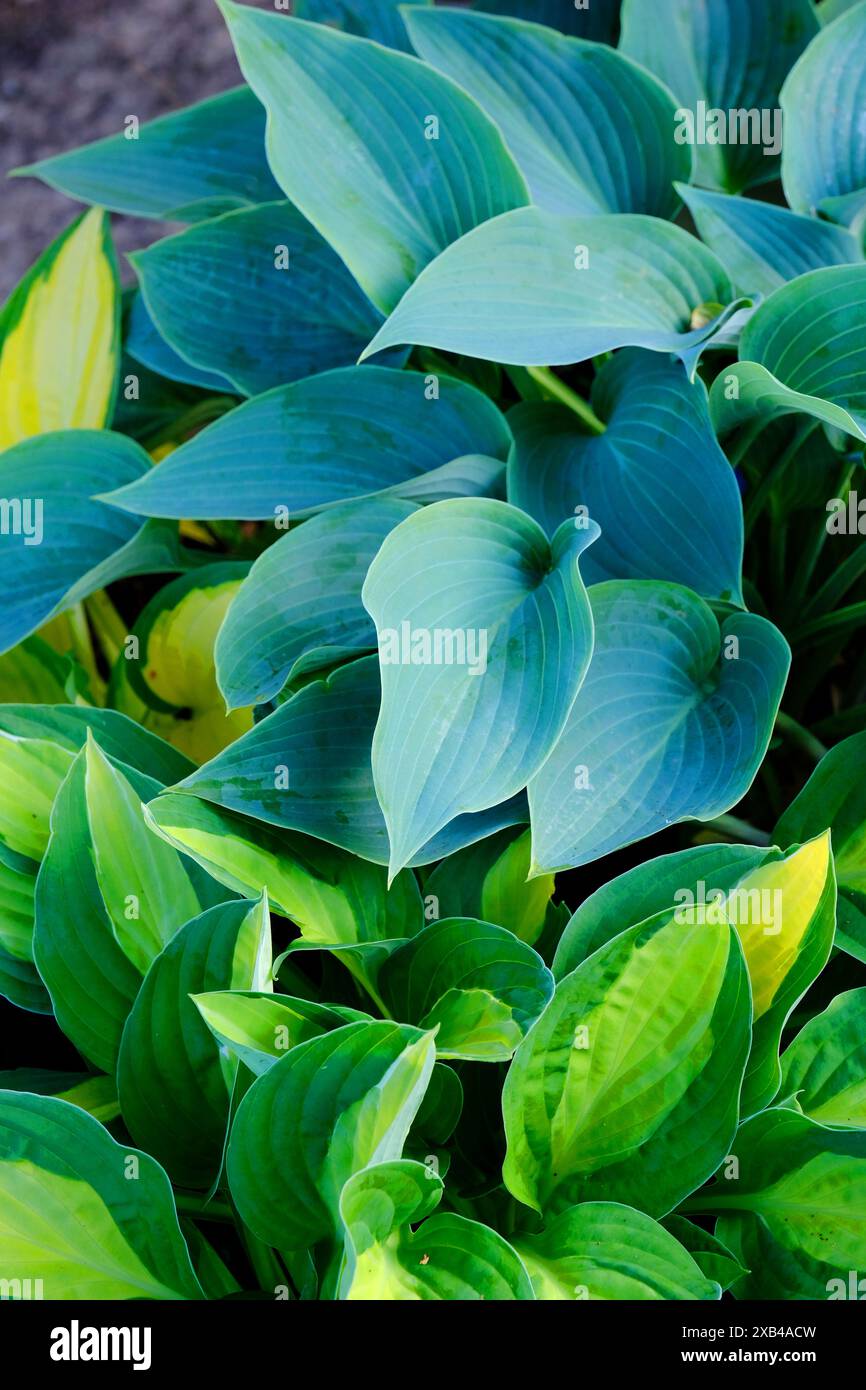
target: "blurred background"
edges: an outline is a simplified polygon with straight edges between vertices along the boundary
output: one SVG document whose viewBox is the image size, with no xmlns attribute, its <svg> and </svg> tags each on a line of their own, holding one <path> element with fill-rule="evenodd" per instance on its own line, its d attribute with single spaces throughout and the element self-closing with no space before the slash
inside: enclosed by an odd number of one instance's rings
<svg viewBox="0 0 866 1390">
<path fill-rule="evenodd" d="M 238 84 L 241 78 L 225 25 L 213 0 L 0 0 L 0 304 L 44 247 L 73 217 L 80 206 L 34 179 L 7 179 L 8 170 L 122 130 L 124 117 L 134 114 L 144 121 Z M 131 279 L 122 254 L 167 231 L 166 224 L 119 217 L 113 219 L 124 280 Z M 268 10 L 274 7 L 265 0 L 246 0 Z"/>
</svg>

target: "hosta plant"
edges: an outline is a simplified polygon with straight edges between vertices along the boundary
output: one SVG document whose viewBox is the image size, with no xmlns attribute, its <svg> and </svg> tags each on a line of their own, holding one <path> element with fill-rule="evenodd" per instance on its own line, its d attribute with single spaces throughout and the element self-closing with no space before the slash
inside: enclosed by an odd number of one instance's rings
<svg viewBox="0 0 866 1390">
<path fill-rule="evenodd" d="M 0 1281 L 5 1295 L 62 1299 L 617 1300 L 846 1298 L 866 1267 L 866 520 L 866 107 L 866 3 L 766 0 L 420 3 L 296 0 L 293 15 L 220 0 L 245 85 L 24 170 L 85 205 L 15 289 L 0 317 L 0 993 Z M 112 211 L 173 223 L 120 274 L 109 229 Z"/>
</svg>

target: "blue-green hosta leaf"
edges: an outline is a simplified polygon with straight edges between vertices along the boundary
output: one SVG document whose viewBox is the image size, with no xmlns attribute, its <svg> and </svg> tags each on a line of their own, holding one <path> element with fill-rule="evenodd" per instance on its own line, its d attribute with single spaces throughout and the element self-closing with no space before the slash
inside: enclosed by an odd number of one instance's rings
<svg viewBox="0 0 866 1390">
<path fill-rule="evenodd" d="M 326 24 L 352 34 L 371 39 L 388 47 L 411 53 L 411 47 L 400 11 L 400 0 L 294 0 L 291 11 L 297 18 Z M 432 4 L 434 0 L 419 0 L 423 4 Z"/>
<path fill-rule="evenodd" d="M 474 0 L 474 9 L 509 17 L 530 20 L 585 39 L 614 44 L 618 37 L 620 0 L 568 0 Z"/>
<path fill-rule="evenodd" d="M 720 1286 L 704 1275 L 696 1262 L 672 1234 L 642 1212 L 615 1202 L 589 1202 L 567 1209 L 549 1223 L 541 1234 L 515 1237 L 515 1247 L 530 1274 L 537 1299 L 546 1301 L 601 1300 L 649 1301 L 662 1300 L 719 1300 Z"/>
<path fill-rule="evenodd" d="M 705 1276 L 726 1291 L 746 1272 L 723 1243 L 714 1235 L 682 1216 L 673 1215 L 666 1218 L 662 1224 L 690 1254 Z"/>
<path fill-rule="evenodd" d="M 220 0 L 242 71 L 268 112 L 266 147 L 272 171 L 289 199 L 332 245 L 371 300 L 387 314 L 426 264 L 464 233 L 492 217 L 529 202 L 525 184 L 496 126 L 461 88 L 416 59 L 328 27 L 280 17 Z"/>
<path fill-rule="evenodd" d="M 719 374 L 711 390 L 710 405 L 717 431 L 723 434 L 750 420 L 799 411 L 866 441 L 866 265 L 831 267 L 812 271 L 775 291 L 745 325 L 739 344 L 740 362 Z"/>
<path fill-rule="evenodd" d="M 377 976 L 377 986 L 393 1017 L 430 1029 L 438 1029 L 435 1048 L 439 1057 L 496 1062 L 509 1060 L 534 1020 L 539 1016 L 553 993 L 553 979 L 540 957 L 509 931 L 489 923 L 462 918 L 450 918 L 432 923 L 388 957 Z"/>
<path fill-rule="evenodd" d="M 409 937 L 423 927 L 422 905 L 416 881 L 411 873 L 401 873 L 388 891 L 386 870 L 309 837 L 267 826 L 187 794 L 168 794 L 160 796 L 146 808 L 148 819 L 158 833 L 208 871 L 219 882 L 246 897 L 258 897 L 264 888 L 273 906 L 297 924 L 307 942 L 320 946 L 385 941 Z"/>
<path fill-rule="evenodd" d="M 264 154 L 265 119 L 259 102 L 247 87 L 239 87 L 142 125 L 135 139 L 123 132 L 15 171 L 19 174 L 35 176 L 73 198 L 122 213 L 194 222 L 249 204 L 267 201 L 280 196 Z"/>
<path fill-rule="evenodd" d="M 84 747 L 90 732 L 108 756 L 167 784 L 179 780 L 193 770 L 193 764 L 178 751 L 119 712 L 81 706 L 0 704 L 0 730 L 16 738 L 50 740 L 62 749 L 75 753 Z"/>
<path fill-rule="evenodd" d="M 588 665 L 592 647 L 592 622 L 579 568 L 579 555 L 599 534 L 593 522 L 581 532 L 566 524 L 550 544 L 537 524 L 519 510 L 501 501 L 472 499 L 445 501 L 417 512 L 390 533 L 369 570 L 362 597 L 378 629 L 383 699 L 372 747 L 373 778 L 388 829 L 392 876 L 454 817 L 495 807 L 520 791 L 549 754 L 562 729 Z"/>
<path fill-rule="evenodd" d="M 161 334 L 154 323 L 141 292 L 135 292 L 129 312 L 124 348 L 129 355 L 152 372 L 166 379 L 224 393 L 236 393 L 237 389 L 227 378 L 193 365 L 179 354 Z"/>
<path fill-rule="evenodd" d="M 111 495 L 112 504 L 142 515 L 215 519 L 273 519 L 287 508 L 294 518 L 338 503 L 387 491 L 422 502 L 487 490 L 495 484 L 511 444 L 510 433 L 501 413 L 478 389 L 456 380 L 376 367 L 340 369 L 270 391 L 234 410 L 178 449 L 136 486 Z"/>
<path fill-rule="evenodd" d="M 4 1091 L 0 1095 L 0 1237 L 5 1269 L 15 1279 L 41 1281 L 42 1292 L 17 1295 L 58 1300 L 195 1300 L 203 1297 L 178 1222 L 172 1192 L 164 1171 L 150 1156 L 115 1142 L 100 1123 L 75 1105 L 50 1097 Z"/>
<path fill-rule="evenodd" d="M 253 818 L 289 830 L 299 831 L 378 864 L 388 864 L 389 852 L 385 820 L 376 795 L 371 764 L 371 747 L 380 706 L 381 688 L 378 660 L 372 655 L 339 668 L 324 680 L 313 680 L 177 788 Z M 430 863 L 523 817 L 524 802 L 514 798 L 477 814 L 456 816 L 412 855 L 411 864 Z"/>
<path fill-rule="evenodd" d="M 352 1301 L 532 1301 L 534 1296 L 528 1274 L 517 1252 L 502 1236 L 483 1224 L 449 1212 L 428 1216 L 442 1198 L 442 1182 L 424 1164 L 403 1159 L 375 1164 L 349 1178 L 340 1196 L 340 1218 L 345 1231 L 346 1255 L 338 1297 Z"/>
<path fill-rule="evenodd" d="M 587 435 L 572 410 L 554 403 L 524 403 L 514 408 L 507 417 L 515 439 L 508 467 L 508 499 L 536 518 L 551 536 L 568 517 L 579 527 L 587 514 L 601 526 L 601 537 L 586 556 L 583 569 L 589 585 L 609 579 L 661 579 L 684 583 L 703 595 L 740 603 L 743 532 L 742 505 L 735 475 L 714 436 L 702 382 L 690 383 L 681 363 L 633 348 L 614 355 L 593 381 L 592 407 L 607 426 L 602 435 Z"/>
<path fill-rule="evenodd" d="M 711 1175 L 728 1151 L 737 1123 L 739 1093 L 750 1041 L 750 995 L 746 966 L 733 928 L 724 924 L 679 924 L 669 910 L 615 937 L 558 984 L 552 1001 L 516 1052 L 506 1079 L 502 1100 L 508 1149 L 503 1172 L 508 1189 L 523 1203 L 552 1215 L 584 1200 L 621 1201 L 659 1218 Z"/>
<path fill-rule="evenodd" d="M 651 71 L 669 88 L 688 117 L 679 122 L 677 138 L 696 145 L 695 183 L 733 193 L 776 177 L 782 145 L 782 115 L 779 109 L 779 94 L 787 73 L 820 27 L 812 0 L 715 0 L 709 4 L 694 5 L 690 0 L 662 0 L 648 7 L 642 0 L 625 0 L 622 13 L 622 50 Z"/>
<path fill-rule="evenodd" d="M 158 851 L 149 858 L 146 883 L 142 865 L 131 862 L 128 885 L 118 876 L 131 851 L 143 852 L 144 820 L 133 823 L 132 796 L 154 796 L 160 784 L 130 768 L 111 767 L 114 797 L 106 798 L 103 778 L 96 786 L 90 778 L 86 748 L 77 755 L 56 797 L 52 814 L 52 833 L 36 884 L 34 948 L 35 963 L 51 997 L 58 1024 L 85 1058 L 107 1073 L 113 1073 L 123 1026 L 141 984 L 143 969 L 186 918 L 164 900 L 163 872 L 170 883 L 180 887 L 180 906 L 192 901 L 198 911 L 226 897 L 220 886 L 178 855 L 170 862 Z M 115 820 L 118 797 L 124 797 L 126 816 L 122 834 L 132 834 L 131 842 L 113 841 L 118 861 L 107 878 L 96 857 L 94 845 L 107 846 L 121 823 Z M 146 937 L 135 930 L 143 925 L 153 928 Z"/>
<path fill-rule="evenodd" d="M 693 360 L 704 342 L 720 328 L 736 305 L 729 277 L 713 253 L 685 231 L 661 220 L 636 214 L 563 217 L 532 207 L 505 214 L 474 230 L 446 250 L 418 277 L 367 349 L 364 357 L 409 342 L 515 365 L 569 364 L 624 346 L 639 346 Z"/>
<path fill-rule="evenodd" d="M 476 918 L 505 928 L 530 946 L 539 939 L 548 919 L 555 882 L 551 874 L 528 879 L 531 862 L 531 832 L 519 825 L 504 830 L 450 856 L 436 867 L 424 883 L 425 912 L 432 912 L 436 918 L 455 917 Z"/>
<path fill-rule="evenodd" d="M 557 214 L 637 212 L 672 218 L 679 205 L 673 181 L 690 179 L 692 150 L 675 142 L 675 102 L 654 77 L 611 48 L 565 36 L 541 25 L 459 11 L 408 7 L 403 10 L 414 47 L 421 57 L 462 85 L 497 123 L 527 180 L 535 204 Z"/>
<path fill-rule="evenodd" d="M 796 1036 L 782 1057 L 782 1079 L 779 1095 L 785 1098 L 795 1098 L 798 1108 L 815 1121 L 830 1127 L 866 1129 L 866 989 L 860 988 L 837 995 L 826 1010 L 812 1018 Z"/>
<path fill-rule="evenodd" d="M 782 285 L 811 270 L 829 266 L 863 262 L 863 247 L 846 229 L 763 202 L 678 185 L 678 191 L 692 214 L 700 236 L 726 267 L 735 286 L 743 293 L 769 295 Z"/>
<path fill-rule="evenodd" d="M 861 772 L 866 755 L 866 733 L 859 733 L 844 740 L 825 755 L 802 790 L 783 814 L 773 834 L 776 842 L 788 844 L 803 841 L 827 829 L 831 830 L 838 891 L 836 945 L 866 964 L 866 790 Z"/>
<path fill-rule="evenodd" d="M 413 503 L 385 496 L 336 507 L 314 517 L 279 540 L 256 561 L 232 603 L 218 637 L 215 650 L 217 678 L 228 708 L 261 704 L 273 698 L 294 677 L 376 648 L 376 633 L 360 597 L 365 575 L 386 534 L 416 509 Z"/>
<path fill-rule="evenodd" d="M 686 907 L 712 901 L 714 893 L 725 895 L 747 874 L 773 858 L 779 858 L 779 852 L 746 845 L 715 844 L 699 846 L 648 860 L 608 881 L 586 899 L 572 916 L 558 944 L 552 967 L 555 980 L 560 981 L 613 937 L 664 910 L 678 905 Z"/>
<path fill-rule="evenodd" d="M 786 129 L 781 173 L 786 197 L 794 210 L 815 215 L 823 211 L 834 219 L 853 224 L 866 206 L 866 133 L 863 126 L 863 48 L 866 43 L 866 5 L 860 3 L 835 19 L 809 46 L 788 77 L 780 96 Z"/>
<path fill-rule="evenodd" d="M 5 451 L 0 460 L 0 488 L 4 501 L 4 523 L 0 537 L 0 583 L 6 596 L 0 627 L 0 651 L 14 646 L 64 606 L 83 597 L 124 572 L 123 551 L 139 532 L 141 523 L 92 498 L 96 492 L 127 485 L 149 469 L 147 454 L 130 439 L 103 431 L 74 429 L 29 438 Z M 105 578 L 106 565 L 117 570 Z"/>
<path fill-rule="evenodd" d="M 130 1134 L 161 1162 L 174 1182 L 191 1187 L 207 1187 L 219 1173 L 229 1114 L 230 1091 L 236 1067 L 224 1056 L 190 996 L 215 989 L 264 989 L 271 975 L 271 937 L 266 897 L 258 903 L 232 902 L 215 906 L 185 924 L 152 962 L 124 1027 L 118 1060 L 118 1091 L 122 1115 Z"/>
<path fill-rule="evenodd" d="M 234 388 L 249 396 L 312 374 L 353 364 L 382 320 L 333 250 L 290 203 L 278 202 L 227 214 L 168 237 L 135 254 L 133 261 L 140 278 L 143 298 L 157 328 L 173 349 L 195 366 L 227 378 Z"/>
<path fill-rule="evenodd" d="M 354 1021 L 363 1020 L 364 1015 L 355 1010 L 329 1007 L 305 999 L 259 991 L 232 989 L 190 995 L 192 1000 L 220 1047 L 238 1058 L 257 1075 L 263 1074 L 294 1046 Z"/>
<path fill-rule="evenodd" d="M 694 1200 L 701 1210 L 720 1214 L 716 1232 L 749 1273 L 736 1285 L 736 1295 L 742 1299 L 816 1299 L 859 1297 L 857 1281 L 866 1264 L 866 1131 L 831 1130 L 789 1109 L 771 1109 L 748 1120 L 738 1132 L 732 1152 L 738 1161 L 738 1175 L 726 1181 L 722 1178 Z M 852 1270 L 855 1289 L 849 1292 Z"/>
<path fill-rule="evenodd" d="M 258 1237 L 288 1250 L 303 1249 L 327 1237 L 340 1227 L 339 1199 L 347 1179 L 371 1165 L 400 1158 L 405 1140 L 425 1093 L 435 1061 L 434 1036 L 405 1025 L 381 1021 L 354 1023 L 299 1045 L 255 1081 L 237 1111 L 228 1148 L 227 1169 L 232 1196 L 245 1223 Z"/>
<path fill-rule="evenodd" d="M 791 651 L 774 625 L 753 614 L 733 614 L 720 622 L 699 596 L 679 585 L 642 581 L 612 581 L 589 590 L 596 636 L 591 667 L 553 753 L 529 784 L 534 866 L 543 873 L 580 865 L 685 819 L 709 820 L 735 806 L 749 788 L 766 752 L 789 668 Z"/>
</svg>

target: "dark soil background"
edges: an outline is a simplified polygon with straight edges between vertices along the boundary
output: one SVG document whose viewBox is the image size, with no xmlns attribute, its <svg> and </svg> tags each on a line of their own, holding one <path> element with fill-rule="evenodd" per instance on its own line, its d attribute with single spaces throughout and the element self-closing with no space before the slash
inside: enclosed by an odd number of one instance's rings
<svg viewBox="0 0 866 1390">
<path fill-rule="evenodd" d="M 74 216 L 80 206 L 33 179 L 6 179 L 9 170 L 121 130 L 125 116 L 134 114 L 144 121 L 238 84 L 241 79 L 225 25 L 213 0 L 0 0 L 0 303 L 40 252 Z M 167 232 L 166 224 L 114 217 L 115 238 L 121 254 Z M 251 0 L 263 8 L 273 8 L 264 0 Z"/>
</svg>

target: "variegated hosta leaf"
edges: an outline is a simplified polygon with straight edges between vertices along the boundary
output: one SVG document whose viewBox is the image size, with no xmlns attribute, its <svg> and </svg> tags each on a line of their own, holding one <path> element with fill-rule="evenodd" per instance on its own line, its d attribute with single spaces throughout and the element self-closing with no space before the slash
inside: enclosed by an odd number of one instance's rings
<svg viewBox="0 0 866 1390">
<path fill-rule="evenodd" d="M 335 248 L 373 303 L 387 313 L 428 262 L 465 232 L 492 217 L 528 202 L 527 188 L 495 125 L 459 86 L 409 56 L 327 27 L 263 12 L 220 0 L 242 71 L 268 112 L 266 146 L 271 169 L 289 199 Z M 345 157 L 349 140 L 353 156 Z"/>
<path fill-rule="evenodd" d="M 467 499 L 439 503 L 415 513 L 388 535 L 369 570 L 361 596 L 377 627 L 382 683 L 381 709 L 372 746 L 373 776 L 388 830 L 392 877 L 454 817 L 498 806 L 523 789 L 555 745 L 583 679 L 592 649 L 592 626 L 578 558 L 599 532 L 594 523 L 581 530 L 564 524 L 550 544 L 538 525 L 518 509 L 497 500 Z"/>
<path fill-rule="evenodd" d="M 566 36 L 540 25 L 458 11 L 406 6 L 403 11 L 412 42 L 420 56 L 460 84 L 497 123 L 529 186 L 535 204 L 552 212 L 581 214 L 637 212 L 672 218 L 679 206 L 673 182 L 691 178 L 692 150 L 675 142 L 675 103 L 669 92 L 650 74 L 613 49 Z"/>
<path fill-rule="evenodd" d="M 812 1119 L 830 1127 L 866 1129 L 866 989 L 859 988 L 837 995 L 823 1012 L 810 1019 L 794 1039 L 782 1057 L 782 1079 L 779 1094 L 784 1099 L 795 1099 L 797 1107 Z"/>
<path fill-rule="evenodd" d="M 634 346 L 677 355 L 693 367 L 702 347 L 740 306 L 725 269 L 709 249 L 685 231 L 659 219 L 636 214 L 565 217 L 530 206 L 493 219 L 451 245 L 417 278 L 367 349 L 365 358 L 392 346 L 413 343 L 514 365 L 570 364 L 619 347 Z"/>
<path fill-rule="evenodd" d="M 263 991 L 233 989 L 190 995 L 194 1004 L 222 1050 L 227 1050 L 257 1075 L 263 1074 L 294 1046 L 353 1021 L 363 1020 L 365 1016 L 358 1011 L 345 1008 L 333 1008 L 304 999 Z"/>
<path fill-rule="evenodd" d="M 771 1109 L 747 1121 L 737 1133 L 727 1173 L 692 1201 L 695 1209 L 720 1214 L 716 1232 L 749 1272 L 735 1287 L 738 1299 L 856 1299 L 862 1295 L 861 1272 L 866 1266 L 866 1131 L 830 1130 L 789 1109 Z"/>
<path fill-rule="evenodd" d="M 354 1301 L 479 1300 L 491 1301 L 532 1300 L 535 1296 L 526 1270 L 518 1254 L 503 1237 L 485 1225 L 449 1212 L 428 1216 L 442 1198 L 442 1182 L 427 1166 L 406 1159 L 371 1165 L 348 1180 L 340 1197 L 340 1216 L 345 1230 L 346 1250 L 338 1297 Z"/>
<path fill-rule="evenodd" d="M 720 1298 L 720 1285 L 705 1276 L 692 1256 L 667 1230 L 642 1212 L 615 1202 L 588 1202 L 567 1209 L 548 1223 L 541 1234 L 516 1236 L 513 1242 L 529 1273 L 537 1299 L 548 1301 L 601 1301 L 712 1300 Z"/>
<path fill-rule="evenodd" d="M 32 436 L 72 428 L 98 429 L 108 422 L 114 398 L 119 350 L 119 295 L 115 260 L 106 215 L 94 208 L 71 224 L 43 253 L 13 293 L 0 314 L 0 451 Z"/>
<path fill-rule="evenodd" d="M 22 737 L 0 731 L 0 846 L 16 855 L 40 863 L 49 839 L 51 809 L 57 792 L 73 760 L 73 753 L 50 739 Z"/>
<path fill-rule="evenodd" d="M 659 1218 L 708 1178 L 724 1157 L 736 1129 L 739 1093 L 750 1043 L 750 995 L 747 971 L 736 935 L 728 924 L 680 924 L 669 910 L 616 936 L 558 984 L 552 1001 L 517 1050 L 504 1084 L 503 1107 L 508 1148 L 504 1168 L 505 1185 L 521 1201 L 550 1217 L 582 1201 L 619 1201 Z"/>
<path fill-rule="evenodd" d="M 118 1061 L 118 1093 L 124 1121 L 132 1136 L 162 1163 L 173 1180 L 183 1186 L 206 1187 L 218 1177 L 227 1130 L 230 1092 L 236 1068 L 219 1050 L 218 1045 L 190 996 L 207 990 L 265 988 L 270 980 L 272 938 L 266 897 L 258 903 L 232 902 L 213 907 L 182 926 L 150 965 L 125 1026 Z"/>
<path fill-rule="evenodd" d="M 583 864 L 677 822 L 693 818 L 709 820 L 734 806 L 749 788 L 766 752 L 788 671 L 791 655 L 782 634 L 767 620 L 748 613 L 718 619 L 699 596 L 679 585 L 642 581 L 610 581 L 589 590 L 596 635 L 592 664 L 557 745 L 529 785 L 534 867 L 543 873 Z"/>
<path fill-rule="evenodd" d="M 226 1162 L 231 1194 L 246 1225 L 263 1240 L 289 1250 L 301 1250 L 331 1235 L 340 1228 L 339 1198 L 347 1179 L 371 1165 L 399 1158 L 411 1124 L 427 1088 L 435 1059 L 434 1036 L 392 1021 L 358 1022 L 298 1045 L 255 1081 L 243 1100 L 233 1124 Z"/>
<path fill-rule="evenodd" d="M 424 881 L 425 910 L 432 910 L 438 918 L 453 917 L 476 918 L 506 928 L 531 946 L 539 939 L 551 914 L 559 912 L 550 902 L 556 886 L 553 874 L 528 879 L 531 862 L 531 833 L 515 825 L 451 855 L 438 865 Z"/>
<path fill-rule="evenodd" d="M 866 440 L 866 264 L 822 268 L 801 276 L 774 292 L 745 325 L 739 344 L 740 362 L 719 374 L 710 393 L 711 410 L 717 430 L 723 434 L 754 419 L 769 419 L 791 412 L 803 413 L 861 440 Z"/>
<path fill-rule="evenodd" d="M 17 1295 L 61 1301 L 114 1300 L 195 1300 L 203 1297 L 178 1222 L 172 1191 L 163 1169 L 149 1156 L 116 1142 L 99 1122 L 75 1105 L 46 1096 L 3 1091 L 0 1095 L 0 1240 L 5 1268 L 15 1281 L 40 1281 L 42 1290 Z"/>
<path fill-rule="evenodd" d="M 488 923 L 464 918 L 448 918 L 430 924 L 390 955 L 377 974 L 377 988 L 388 1005 L 391 1016 L 436 1032 L 437 1056 L 491 1062 L 508 1061 L 535 1019 L 539 1016 L 553 993 L 553 978 L 539 955 L 505 929 Z"/>
<path fill-rule="evenodd" d="M 830 828 L 838 888 L 837 921 L 837 945 L 860 961 L 866 962 L 866 793 L 862 773 L 866 749 L 866 733 L 860 733 L 842 741 L 825 755 L 802 790 L 783 814 L 773 836 L 780 844 L 803 841 Z"/>
</svg>

